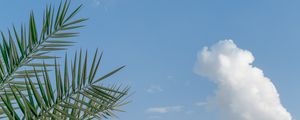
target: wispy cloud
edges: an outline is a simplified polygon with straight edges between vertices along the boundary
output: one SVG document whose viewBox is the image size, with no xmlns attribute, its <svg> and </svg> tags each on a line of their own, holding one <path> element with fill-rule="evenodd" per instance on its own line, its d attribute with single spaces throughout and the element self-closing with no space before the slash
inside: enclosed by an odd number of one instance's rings
<svg viewBox="0 0 300 120">
<path fill-rule="evenodd" d="M 98 6 L 99 5 L 101 4 L 101 1 L 99 0 L 93 0 L 93 3 Z"/>
<path fill-rule="evenodd" d="M 195 113 L 195 111 L 191 110 L 189 110 L 185 112 L 185 114 L 190 115 Z"/>
<path fill-rule="evenodd" d="M 150 87 L 145 90 L 149 93 L 154 93 L 161 92 L 164 90 L 160 87 L 162 86 L 156 85 L 150 85 L 152 86 L 148 86 Z"/>
<path fill-rule="evenodd" d="M 163 114 L 173 112 L 179 112 L 183 110 L 183 106 L 167 106 L 165 107 L 152 107 L 147 109 L 146 112 L 151 113 L 158 113 Z"/>
<path fill-rule="evenodd" d="M 207 105 L 207 102 L 198 102 L 194 105 L 201 107 Z"/>
<path fill-rule="evenodd" d="M 173 79 L 175 77 L 171 75 L 169 75 L 168 74 L 167 79 Z"/>
</svg>

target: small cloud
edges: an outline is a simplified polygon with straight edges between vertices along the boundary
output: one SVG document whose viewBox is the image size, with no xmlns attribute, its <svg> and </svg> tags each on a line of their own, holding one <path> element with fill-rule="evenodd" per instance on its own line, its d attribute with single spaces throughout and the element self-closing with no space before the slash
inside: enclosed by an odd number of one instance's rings
<svg viewBox="0 0 300 120">
<path fill-rule="evenodd" d="M 201 107 L 207 105 L 207 103 L 205 102 L 197 102 L 196 105 L 197 106 Z"/>
<path fill-rule="evenodd" d="M 189 115 L 192 114 L 196 113 L 195 112 L 195 111 L 190 110 L 185 112 L 185 113 Z"/>
<path fill-rule="evenodd" d="M 151 113 L 158 113 L 163 114 L 171 112 L 178 112 L 182 111 L 183 107 L 184 106 L 169 106 L 165 107 L 152 107 L 147 109 L 146 112 Z"/>
<path fill-rule="evenodd" d="M 149 93 L 154 93 L 161 92 L 164 90 L 158 85 L 151 85 L 146 91 Z"/>
<path fill-rule="evenodd" d="M 169 75 L 168 74 L 167 79 L 173 79 L 175 77 L 171 75 Z"/>
</svg>

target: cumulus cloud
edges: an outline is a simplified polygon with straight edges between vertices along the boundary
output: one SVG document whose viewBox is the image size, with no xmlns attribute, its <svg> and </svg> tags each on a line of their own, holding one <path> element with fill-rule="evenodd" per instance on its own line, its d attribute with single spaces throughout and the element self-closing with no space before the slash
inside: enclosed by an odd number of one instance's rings
<svg viewBox="0 0 300 120">
<path fill-rule="evenodd" d="M 162 114 L 172 112 L 178 112 L 182 111 L 183 107 L 184 106 L 168 106 L 164 107 L 152 107 L 147 109 L 146 111 L 149 113 L 158 113 Z"/>
<path fill-rule="evenodd" d="M 280 101 L 279 95 L 275 87 L 269 78 L 265 77 L 262 70 L 252 65 L 254 57 L 250 51 L 245 50 L 238 48 L 232 40 L 225 40 L 217 43 L 210 48 L 204 47 L 202 51 L 198 53 L 197 61 L 195 68 L 195 72 L 200 75 L 208 78 L 217 84 L 218 88 L 214 97 L 214 104 L 218 109 L 221 113 L 221 118 L 225 120 L 292 120 L 290 113 L 284 108 Z"/>
</svg>

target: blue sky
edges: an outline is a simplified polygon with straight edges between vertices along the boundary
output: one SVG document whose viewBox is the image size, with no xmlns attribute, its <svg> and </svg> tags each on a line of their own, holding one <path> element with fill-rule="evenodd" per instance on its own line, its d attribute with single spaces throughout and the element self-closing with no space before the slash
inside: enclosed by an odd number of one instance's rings
<svg viewBox="0 0 300 120">
<path fill-rule="evenodd" d="M 78 48 L 88 49 L 92 51 L 98 48 L 104 51 L 104 57 L 102 67 L 103 73 L 107 72 L 122 65 L 128 66 L 115 76 L 110 79 L 114 82 L 119 82 L 125 85 L 130 85 L 133 95 L 129 98 L 133 102 L 122 108 L 128 112 L 118 114 L 120 120 L 218 120 L 218 115 L 215 110 L 211 110 L 203 105 L 209 97 L 213 96 L 217 86 L 206 78 L 196 75 L 193 71 L 196 60 L 197 52 L 201 50 L 204 46 L 210 46 L 220 40 L 229 39 L 233 39 L 238 46 L 244 49 L 250 50 L 254 55 L 256 59 L 254 65 L 262 69 L 267 77 L 271 78 L 280 95 L 281 102 L 292 115 L 294 119 L 300 119 L 300 95 L 298 92 L 300 88 L 299 74 L 300 70 L 300 54 L 298 54 L 300 41 L 300 1 L 294 0 L 285 1 L 279 0 L 248 0 L 250 1 L 234 0 L 141 0 L 82 0 L 74 2 L 74 4 L 84 3 L 84 7 L 79 15 L 90 18 L 85 29 L 82 30 L 80 37 L 74 39 L 79 42 L 77 45 L 69 49 L 70 54 Z M 0 5 L 0 30 L 4 31 L 13 24 L 17 25 L 28 21 L 28 17 L 30 10 L 34 10 L 38 16 L 43 9 L 46 3 L 50 3 L 50 0 L 46 1 L 30 0 L 25 1 L 11 0 L 5 0 Z M 163 112 L 155 112 L 155 108 L 164 108 Z"/>
</svg>

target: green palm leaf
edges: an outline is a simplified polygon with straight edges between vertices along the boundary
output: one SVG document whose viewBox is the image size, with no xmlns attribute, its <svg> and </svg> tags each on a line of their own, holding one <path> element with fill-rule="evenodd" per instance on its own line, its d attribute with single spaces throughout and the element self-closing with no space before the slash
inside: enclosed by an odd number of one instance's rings
<svg viewBox="0 0 300 120">
<path fill-rule="evenodd" d="M 73 45 L 74 42 L 62 40 L 63 38 L 74 37 L 80 33 L 73 31 L 78 28 L 83 27 L 83 26 L 79 24 L 86 20 L 85 18 L 73 19 L 73 18 L 78 12 L 82 6 L 81 5 L 74 10 L 70 12 L 70 1 L 65 2 L 60 4 L 58 9 L 56 10 L 51 6 L 47 6 L 43 18 L 41 32 L 38 32 L 38 30 L 33 12 L 31 12 L 29 22 L 28 29 L 23 25 L 21 26 L 20 33 L 14 26 L 12 30 L 8 30 L 8 35 L 5 35 L 5 33 L 1 32 L 2 41 L 4 41 L 0 45 L 0 83 L 0 90 L 4 90 L 8 86 L 10 82 L 14 81 L 14 78 L 26 78 L 23 68 L 27 66 L 41 67 L 44 65 L 36 60 L 41 60 L 54 59 L 59 57 L 55 56 L 47 55 L 50 51 L 66 50 L 66 47 Z M 32 67 L 27 68 L 28 76 L 33 77 L 32 72 Z M 47 66 L 54 66 L 54 63 L 48 63 Z M 36 70 L 40 72 L 40 69 Z"/>
<path fill-rule="evenodd" d="M 115 116 L 113 111 L 119 111 L 118 108 L 127 102 L 122 101 L 128 93 L 129 87 L 123 88 L 115 85 L 108 87 L 102 85 L 97 82 L 99 79 L 112 74 L 115 70 L 101 77 L 97 78 L 90 79 L 91 82 L 85 83 L 89 78 L 87 77 L 82 77 L 86 74 L 90 74 L 95 73 L 99 66 L 94 66 L 94 69 L 88 69 L 88 60 L 86 56 L 80 55 L 78 57 L 79 61 L 70 62 L 72 65 L 76 65 L 76 67 L 68 68 L 67 61 L 63 69 L 62 69 L 55 63 L 55 77 L 51 78 L 48 75 L 50 71 L 47 70 L 47 66 L 44 66 L 42 75 L 38 75 L 39 72 L 37 72 L 34 67 L 35 73 L 35 77 L 31 77 L 27 76 L 25 79 L 25 83 L 21 85 L 28 89 L 23 91 L 14 85 L 10 85 L 11 91 L 10 91 L 13 95 L 12 99 L 7 95 L 0 95 L 0 97 L 5 106 L 1 110 L 9 112 L 5 112 L 7 117 L 12 116 L 16 117 L 14 119 L 20 118 L 28 119 L 26 118 L 45 119 L 81 119 L 111 117 Z M 76 82 L 72 82 L 67 78 L 71 78 L 70 73 L 70 72 L 74 71 L 78 71 L 74 74 L 81 74 L 72 79 L 79 80 Z M 102 58 L 96 54 L 93 59 L 93 61 L 98 61 Z M 50 81 L 55 80 L 55 87 L 53 88 Z M 21 112 L 16 112 L 15 109 L 20 109 Z M 16 101 L 15 103 L 11 103 L 10 100 Z M 85 58 L 84 62 L 79 60 Z M 65 57 L 66 62 L 68 57 Z M 62 74 L 61 70 L 64 74 Z"/>
<path fill-rule="evenodd" d="M 70 9 L 70 2 L 68 0 L 59 4 L 57 10 L 52 6 L 47 6 L 44 12 L 41 28 L 38 28 L 36 22 L 33 11 L 30 14 L 28 26 L 22 25 L 18 31 L 15 26 L 6 33 L 1 32 L 2 43 L 0 45 L 0 119 L 72 119 L 100 119 L 117 116 L 113 112 L 120 111 L 119 107 L 128 103 L 124 101 L 128 93 L 129 88 L 115 85 L 111 86 L 104 86 L 99 83 L 125 67 L 123 66 L 118 68 L 101 77 L 97 77 L 102 54 L 98 54 L 97 50 L 93 56 L 91 63 L 89 61 L 88 51 L 84 53 L 80 50 L 79 54 L 75 53 L 73 61 L 68 61 L 67 56 L 65 54 L 64 65 L 59 65 L 59 57 L 48 53 L 55 51 L 66 50 L 68 46 L 72 46 L 75 42 L 63 39 L 78 36 L 77 28 L 85 27 L 80 24 L 88 19 L 82 18 L 75 18 L 82 6 L 82 4 L 73 10 Z"/>
</svg>

